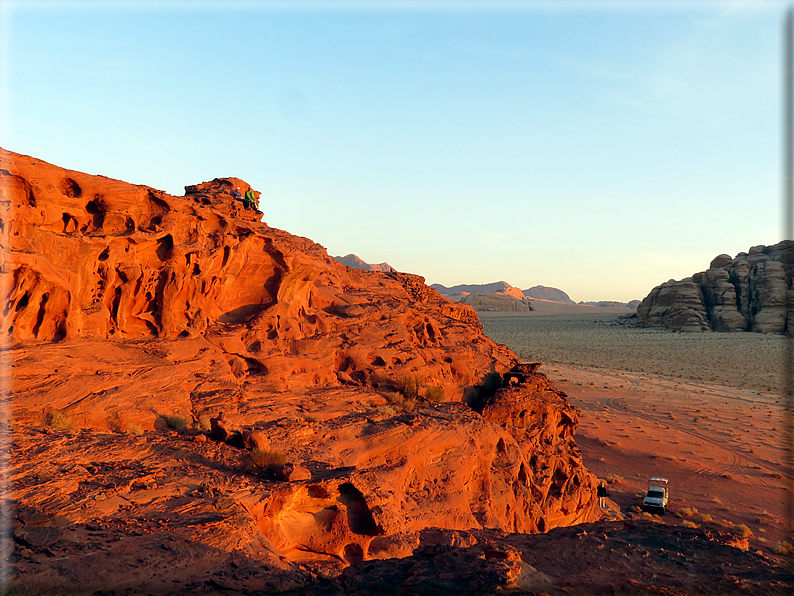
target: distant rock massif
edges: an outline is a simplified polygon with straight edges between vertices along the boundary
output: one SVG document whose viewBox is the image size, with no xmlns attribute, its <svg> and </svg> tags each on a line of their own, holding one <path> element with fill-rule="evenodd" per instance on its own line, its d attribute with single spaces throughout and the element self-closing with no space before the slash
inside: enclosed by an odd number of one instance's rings
<svg viewBox="0 0 794 596">
<path fill-rule="evenodd" d="M 347 266 L 352 268 L 370 271 L 391 272 L 389 273 L 397 272 L 394 268 L 386 262 L 378 264 L 371 264 L 366 262 L 354 254 L 349 254 L 343 257 L 338 256 L 332 257 L 337 261 Z"/>
<path fill-rule="evenodd" d="M 794 296 L 792 288 L 794 273 L 794 241 L 784 241 L 771 246 L 756 246 L 733 257 L 723 254 L 714 258 L 706 271 L 700 272 L 679 281 L 671 280 L 655 287 L 637 308 L 636 323 L 644 327 L 660 327 L 683 331 L 748 331 L 764 333 L 794 333 Z"/>
<path fill-rule="evenodd" d="M 451 300 L 469 305 L 479 312 L 526 312 L 535 310 L 533 302 L 538 301 L 566 305 L 577 305 L 565 292 L 556 288 L 539 285 L 523 290 L 517 288 L 503 281 L 486 284 L 465 284 L 448 287 L 438 284 L 433 284 L 429 286 Z M 628 303 L 609 302 L 579 302 L 578 305 L 601 307 L 621 307 L 634 309 L 640 301 L 632 301 Z"/>
</svg>

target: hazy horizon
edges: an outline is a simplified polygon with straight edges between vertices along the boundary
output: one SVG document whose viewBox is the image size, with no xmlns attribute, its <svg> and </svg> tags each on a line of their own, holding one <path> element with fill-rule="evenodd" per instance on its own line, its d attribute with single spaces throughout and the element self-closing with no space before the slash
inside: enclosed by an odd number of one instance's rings
<svg viewBox="0 0 794 596">
<path fill-rule="evenodd" d="M 355 254 L 370 264 L 383 262 L 446 286 L 503 281 L 523 289 L 538 285 L 560 288 L 576 301 L 643 299 L 655 285 L 705 270 L 713 257 L 780 242 L 780 56 L 783 2 L 423 2 L 145 2 L 1 1 L 0 146 L 62 167 L 152 186 L 180 196 L 185 186 L 228 175 L 242 178 L 262 193 L 264 222 L 325 245 L 330 255 Z"/>
</svg>

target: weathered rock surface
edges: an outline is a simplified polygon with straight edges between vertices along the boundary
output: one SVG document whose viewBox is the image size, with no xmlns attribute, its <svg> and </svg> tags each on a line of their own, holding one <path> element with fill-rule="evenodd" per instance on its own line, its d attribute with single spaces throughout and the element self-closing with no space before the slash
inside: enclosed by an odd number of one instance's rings
<svg viewBox="0 0 794 596">
<path fill-rule="evenodd" d="M 751 331 L 765 333 L 793 333 L 794 327 L 788 321 L 794 317 L 792 308 L 787 305 L 794 275 L 794 241 L 784 241 L 772 246 L 754 246 L 746 253 L 740 253 L 733 258 L 724 254 L 714 257 L 707 270 L 680 281 L 671 280 L 653 289 L 637 308 L 637 323 L 641 326 L 651 327 L 656 326 L 685 331 L 713 330 L 718 331 Z"/>
<path fill-rule="evenodd" d="M 243 209 L 229 194 L 234 186 L 248 186 L 238 179 L 222 179 L 188 187 L 186 197 L 174 197 L 150 188 L 58 168 L 35 159 L 3 151 L 0 155 L 0 186 L 5 209 L 1 237 L 4 249 L 0 269 L 4 315 L 0 332 L 9 342 L 62 341 L 61 354 L 85 359 L 83 368 L 49 376 L 45 368 L 17 385 L 16 404 L 24 412 L 29 405 L 68 408 L 87 425 L 107 429 L 107 417 L 119 414 L 152 429 L 154 411 L 168 414 L 165 402 L 197 419 L 223 409 L 229 418 L 244 416 L 242 404 L 263 395 L 340 384 L 338 373 L 344 373 L 362 385 L 385 388 L 401 375 L 420 374 L 452 398 L 495 365 L 507 369 L 517 358 L 484 336 L 473 309 L 445 299 L 425 285 L 421 277 L 398 273 L 381 274 L 350 269 L 331 259 L 320 245 L 258 222 L 254 212 Z M 162 373 L 177 360 L 180 365 L 176 379 Z M 100 341 L 82 354 L 77 340 Z M 129 386 L 127 374 L 139 364 L 137 383 Z M 120 364 L 146 354 L 149 363 Z M 49 377 L 45 400 L 37 381 Z M 99 368 L 107 370 L 108 378 L 92 378 Z"/>
</svg>

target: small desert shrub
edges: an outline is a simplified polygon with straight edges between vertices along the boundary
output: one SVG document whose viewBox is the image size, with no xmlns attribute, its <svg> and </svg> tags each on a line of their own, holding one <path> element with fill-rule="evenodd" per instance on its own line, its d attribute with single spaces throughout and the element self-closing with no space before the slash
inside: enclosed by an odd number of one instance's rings
<svg viewBox="0 0 794 596">
<path fill-rule="evenodd" d="M 136 424 L 133 424 L 128 426 L 126 432 L 131 435 L 135 436 L 139 436 L 143 434 L 143 429 L 140 425 Z"/>
<path fill-rule="evenodd" d="M 678 512 L 679 517 L 692 517 L 698 513 L 696 508 L 685 507 L 678 510 L 677 514 Z"/>
<path fill-rule="evenodd" d="M 694 516 L 694 518 L 697 522 L 703 523 L 707 522 L 711 522 L 713 521 L 713 517 L 711 515 L 707 514 L 698 514 Z"/>
<path fill-rule="evenodd" d="M 616 474 L 610 474 L 606 476 L 605 481 L 609 484 L 619 484 L 623 482 L 624 478 Z"/>
<path fill-rule="evenodd" d="M 425 379 L 418 375 L 406 375 L 397 379 L 396 384 L 397 390 L 410 400 L 416 400 L 419 396 L 421 390 L 425 384 Z"/>
<path fill-rule="evenodd" d="M 251 468 L 254 472 L 262 474 L 271 474 L 275 468 L 287 462 L 286 456 L 281 452 L 273 450 L 274 451 L 252 450 L 249 455 Z"/>
<path fill-rule="evenodd" d="M 427 402 L 434 403 L 442 402 L 444 399 L 444 392 L 443 388 L 439 386 L 431 385 L 426 388 L 424 397 Z"/>
<path fill-rule="evenodd" d="M 202 416 L 196 421 L 195 426 L 199 431 L 209 432 L 211 429 L 210 416 Z"/>
<path fill-rule="evenodd" d="M 406 411 L 413 411 L 416 405 L 415 399 L 407 398 L 403 393 L 397 392 L 390 392 L 385 395 L 386 400 L 390 403 L 401 408 Z"/>
<path fill-rule="evenodd" d="M 640 506 L 636 505 L 632 505 L 628 507 L 628 511 L 632 513 L 638 513 L 642 512 L 642 508 Z"/>
<path fill-rule="evenodd" d="M 184 417 L 177 415 L 171 415 L 165 417 L 168 428 L 175 430 L 181 433 L 185 432 L 188 427 L 188 423 Z"/>
<path fill-rule="evenodd" d="M 309 423 L 314 424 L 320 422 L 320 417 L 315 415 L 309 414 L 304 414 L 304 420 Z"/>
<path fill-rule="evenodd" d="M 753 536 L 753 532 L 751 531 L 749 527 L 744 524 L 735 524 L 730 530 L 735 534 L 743 538 L 748 538 Z"/>
<path fill-rule="evenodd" d="M 68 429 L 72 428 L 72 422 L 64 413 L 57 411 L 49 411 L 45 413 L 45 418 L 44 420 L 46 425 L 55 428 L 64 429 Z"/>
<path fill-rule="evenodd" d="M 782 541 L 775 544 L 771 549 L 772 552 L 778 555 L 791 555 L 794 551 L 794 546 L 787 541 Z"/>
<path fill-rule="evenodd" d="M 689 520 L 684 520 L 682 525 L 685 527 L 690 528 L 699 528 L 698 524 L 695 523 Z"/>
</svg>

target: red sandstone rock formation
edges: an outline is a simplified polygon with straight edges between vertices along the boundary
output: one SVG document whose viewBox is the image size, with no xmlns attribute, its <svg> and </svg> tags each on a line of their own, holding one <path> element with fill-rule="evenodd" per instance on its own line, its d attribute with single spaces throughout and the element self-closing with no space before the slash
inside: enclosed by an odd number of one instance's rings
<svg viewBox="0 0 794 596">
<path fill-rule="evenodd" d="M 248 586 L 228 568 L 241 565 L 230 553 L 240 552 L 272 575 L 251 590 L 287 589 L 306 578 L 288 574 L 305 562 L 335 569 L 356 561 L 411 555 L 421 533 L 431 527 L 535 532 L 597 518 L 594 476 L 585 469 L 572 437 L 578 414 L 539 372 L 531 374 L 526 385 L 490 392 L 473 387 L 488 374 L 498 376 L 518 361 L 513 353 L 485 337 L 473 309 L 444 299 L 415 274 L 356 271 L 336 262 L 317 243 L 268 227 L 228 195 L 242 180 L 220 179 L 187 188 L 185 197 L 62 169 L 28 157 L 1 152 L 0 171 L 4 217 L 2 223 L 2 334 L 8 345 L 1 382 L 13 392 L 3 397 L 18 427 L 64 427 L 70 431 L 14 430 L 13 499 L 24 514 L 14 550 L 69 549 L 64 537 L 102 535 L 112 543 L 115 530 L 137 525 L 120 546 L 98 551 L 117 556 L 127 553 L 164 582 L 167 572 L 141 554 L 172 530 L 175 542 L 159 541 L 218 585 Z M 447 402 L 407 412 L 387 402 L 397 378 L 415 374 L 443 390 Z M 102 556 L 87 566 L 61 566 L 70 585 L 119 590 L 143 578 L 143 570 L 97 576 Z M 277 451 L 284 457 L 275 478 L 254 474 L 246 463 L 245 447 Z M 30 584 L 42 586 L 59 571 L 43 568 Z M 464 404 L 475 393 L 481 414 Z M 38 526 L 30 520 L 38 515 L 50 520 Z"/>
</svg>

